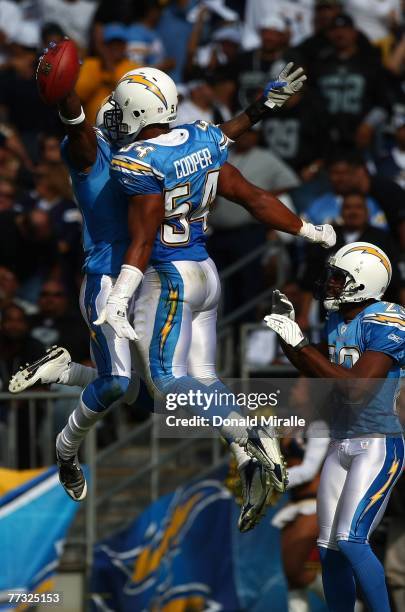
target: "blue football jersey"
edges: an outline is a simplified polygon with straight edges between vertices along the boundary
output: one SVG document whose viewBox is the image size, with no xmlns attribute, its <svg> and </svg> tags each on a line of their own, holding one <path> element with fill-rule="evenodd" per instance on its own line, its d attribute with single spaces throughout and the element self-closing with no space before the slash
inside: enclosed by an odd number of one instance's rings
<svg viewBox="0 0 405 612">
<path fill-rule="evenodd" d="M 336 439 L 374 433 L 391 434 L 399 433 L 401 429 L 395 406 L 400 387 L 401 368 L 405 367 L 405 309 L 396 304 L 385 302 L 376 302 L 367 307 L 347 324 L 340 313 L 331 313 L 327 319 L 326 328 L 330 359 L 332 362 L 350 369 L 365 351 L 381 352 L 391 357 L 394 362 L 385 379 L 378 382 L 367 399 L 360 403 L 351 403 L 344 400 L 341 393 L 336 392 L 334 399 L 332 434 Z"/>
<path fill-rule="evenodd" d="M 83 218 L 83 242 L 85 254 L 85 273 L 102 274 L 114 276 L 118 275 L 126 251 L 129 245 L 128 222 L 127 223 L 128 207 L 127 199 L 110 176 L 110 163 L 115 151 L 99 130 L 96 130 L 97 142 L 97 158 L 89 173 L 80 172 L 75 169 L 70 162 L 68 152 L 68 138 L 64 139 L 61 146 L 63 158 L 69 169 L 74 193 Z"/>
<path fill-rule="evenodd" d="M 207 217 L 216 194 L 217 184 L 220 169 L 227 159 L 227 148 L 230 141 L 218 127 L 199 120 L 192 124 L 180 126 L 156 138 L 134 143 L 120 150 L 112 159 L 111 174 L 123 192 L 129 196 L 163 193 L 165 202 L 165 217 L 156 238 L 151 258 L 151 264 L 177 260 L 186 260 L 201 261 L 208 257 L 206 247 Z"/>
</svg>

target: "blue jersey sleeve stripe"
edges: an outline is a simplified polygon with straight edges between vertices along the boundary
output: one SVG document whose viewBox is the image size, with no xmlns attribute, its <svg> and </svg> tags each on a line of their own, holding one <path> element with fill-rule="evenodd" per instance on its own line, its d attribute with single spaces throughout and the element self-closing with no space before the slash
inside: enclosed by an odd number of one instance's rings
<svg viewBox="0 0 405 612">
<path fill-rule="evenodd" d="M 384 313 L 374 313 L 364 317 L 364 322 L 373 323 L 380 325 L 391 326 L 396 327 L 405 331 L 405 318 L 398 315 L 391 315 Z"/>
<path fill-rule="evenodd" d="M 111 162 L 113 167 L 136 174 L 145 175 L 153 175 L 153 172 L 151 168 L 143 165 L 135 161 L 126 159 L 122 159 L 115 157 Z"/>
</svg>

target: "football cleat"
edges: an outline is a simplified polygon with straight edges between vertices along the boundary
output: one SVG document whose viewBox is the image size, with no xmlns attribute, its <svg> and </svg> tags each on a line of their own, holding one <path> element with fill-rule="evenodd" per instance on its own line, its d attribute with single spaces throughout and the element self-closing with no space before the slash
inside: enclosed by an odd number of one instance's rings
<svg viewBox="0 0 405 612">
<path fill-rule="evenodd" d="M 31 364 L 26 364 L 26 367 L 22 367 L 14 374 L 10 380 L 8 389 L 12 393 L 18 393 L 23 391 L 37 383 L 47 384 L 61 382 L 61 376 L 66 372 L 67 368 L 71 362 L 71 357 L 69 353 L 65 348 L 54 346 L 47 350 L 44 356 Z"/>
<path fill-rule="evenodd" d="M 246 532 L 254 528 L 255 526 L 265 514 L 267 501 L 272 489 L 269 475 L 262 465 L 251 458 L 240 470 L 240 475 L 242 486 L 243 502 L 238 522 L 238 527 L 241 532 Z"/>
<path fill-rule="evenodd" d="M 244 448 L 250 457 L 256 459 L 264 468 L 268 472 L 270 479 L 270 483 L 277 492 L 284 493 L 288 483 L 288 479 L 285 461 L 281 453 L 278 438 L 270 436 L 269 432 L 262 427 L 253 427 L 248 430 L 248 436 L 236 439 L 235 441 Z"/>
<path fill-rule="evenodd" d="M 86 497 L 87 491 L 87 484 L 82 469 L 78 460 L 77 456 L 71 458 L 67 460 L 62 459 L 59 454 L 57 448 L 56 450 L 57 463 L 59 472 L 59 480 L 69 497 L 77 502 L 81 501 Z M 58 439 L 61 434 L 59 434 L 57 438 Z"/>
</svg>

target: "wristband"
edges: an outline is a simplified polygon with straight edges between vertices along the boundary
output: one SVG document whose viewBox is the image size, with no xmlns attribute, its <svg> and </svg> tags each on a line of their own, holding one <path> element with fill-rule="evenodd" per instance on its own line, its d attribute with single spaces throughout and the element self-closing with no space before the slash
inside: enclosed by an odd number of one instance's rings
<svg viewBox="0 0 405 612">
<path fill-rule="evenodd" d="M 81 112 L 79 116 L 75 118 L 71 119 L 65 118 L 59 111 L 59 117 L 62 123 L 66 125 L 77 125 L 81 123 L 85 120 L 85 114 L 83 109 L 81 106 Z"/>
<path fill-rule="evenodd" d="M 315 229 L 313 224 L 305 221 L 305 220 L 301 218 L 302 224 L 302 226 L 299 231 L 297 235 L 310 240 L 313 240 L 315 233 Z"/>
<path fill-rule="evenodd" d="M 305 336 L 304 337 L 299 344 L 294 347 L 294 350 L 299 351 L 309 345 L 310 343 L 309 339 Z"/>
<path fill-rule="evenodd" d="M 143 278 L 143 274 L 137 267 L 125 264 L 121 266 L 121 270 L 108 299 L 123 299 L 128 301 L 141 283 Z"/>
<path fill-rule="evenodd" d="M 254 125 L 260 121 L 261 121 L 263 117 L 267 114 L 270 109 L 265 104 L 266 99 L 262 96 L 260 99 L 254 102 L 246 108 L 244 112 L 248 116 L 250 120 L 252 125 Z"/>
</svg>

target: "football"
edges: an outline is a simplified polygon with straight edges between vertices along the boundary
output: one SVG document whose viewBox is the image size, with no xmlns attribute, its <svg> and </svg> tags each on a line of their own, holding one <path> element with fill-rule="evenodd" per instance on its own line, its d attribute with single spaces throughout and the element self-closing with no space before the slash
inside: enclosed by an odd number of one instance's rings
<svg viewBox="0 0 405 612">
<path fill-rule="evenodd" d="M 80 65 L 77 48 L 73 41 L 67 39 L 58 44 L 52 42 L 39 61 L 36 75 L 39 93 L 44 102 L 49 105 L 57 104 L 60 101 L 72 90 L 75 84 L 79 73 Z"/>
</svg>

